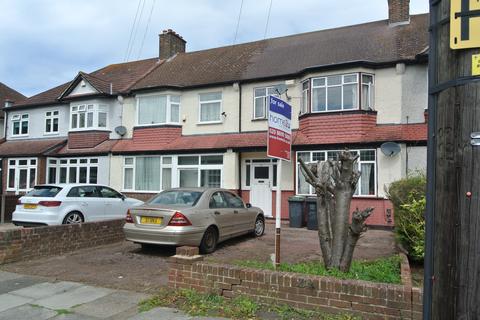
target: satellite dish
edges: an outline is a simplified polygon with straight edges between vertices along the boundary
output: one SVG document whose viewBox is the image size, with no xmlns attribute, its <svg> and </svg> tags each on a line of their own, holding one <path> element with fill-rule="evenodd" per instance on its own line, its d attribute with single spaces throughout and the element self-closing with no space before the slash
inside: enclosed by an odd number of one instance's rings
<svg viewBox="0 0 480 320">
<path fill-rule="evenodd" d="M 115 131 L 118 135 L 123 136 L 127 133 L 127 128 L 124 126 L 119 126 L 115 128 Z"/>
<path fill-rule="evenodd" d="M 281 95 L 287 92 L 288 90 L 287 85 L 283 84 L 280 84 L 275 86 L 274 85 L 275 91 L 278 95 Z"/>
<path fill-rule="evenodd" d="M 392 157 L 400 153 L 401 149 L 400 145 L 398 143 L 392 142 L 385 142 L 387 143 L 383 143 L 380 148 L 383 154 L 389 157 Z"/>
</svg>

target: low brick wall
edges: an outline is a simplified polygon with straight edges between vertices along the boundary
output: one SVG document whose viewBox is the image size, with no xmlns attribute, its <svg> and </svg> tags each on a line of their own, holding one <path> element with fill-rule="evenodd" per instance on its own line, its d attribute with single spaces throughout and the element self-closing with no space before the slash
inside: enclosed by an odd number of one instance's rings
<svg viewBox="0 0 480 320">
<path fill-rule="evenodd" d="M 124 219 L 98 222 L 92 222 L 80 224 L 14 229 L 12 230 L 0 231 L 0 264 L 32 259 L 46 256 L 57 255 L 81 249 L 122 241 L 124 237 L 123 231 Z"/>
<path fill-rule="evenodd" d="M 169 278 L 169 287 L 194 289 L 201 292 L 213 292 L 228 298 L 240 295 L 246 295 L 262 303 L 276 303 L 285 304 L 304 309 L 320 310 L 330 313 L 344 313 L 358 315 L 365 319 L 422 319 L 422 291 L 418 288 L 412 288 L 410 284 L 402 285 L 393 285 L 351 280 L 342 280 L 326 277 L 311 276 L 292 273 L 269 271 L 203 262 L 203 257 L 198 255 L 196 248 L 179 248 L 176 255 L 170 259 Z"/>
</svg>

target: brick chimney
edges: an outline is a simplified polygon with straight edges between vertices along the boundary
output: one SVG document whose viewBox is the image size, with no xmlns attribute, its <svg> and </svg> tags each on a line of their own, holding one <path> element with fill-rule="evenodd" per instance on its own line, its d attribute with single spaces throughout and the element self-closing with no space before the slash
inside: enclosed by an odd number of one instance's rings
<svg viewBox="0 0 480 320">
<path fill-rule="evenodd" d="M 159 35 L 160 40 L 159 41 L 159 55 L 160 59 L 167 59 L 173 56 L 178 53 L 184 53 L 186 46 L 186 42 L 181 36 L 171 29 L 163 30 L 163 33 Z"/>
<path fill-rule="evenodd" d="M 389 25 L 393 27 L 395 26 L 402 25 L 410 23 L 410 0 L 388 0 L 389 14 Z"/>
</svg>

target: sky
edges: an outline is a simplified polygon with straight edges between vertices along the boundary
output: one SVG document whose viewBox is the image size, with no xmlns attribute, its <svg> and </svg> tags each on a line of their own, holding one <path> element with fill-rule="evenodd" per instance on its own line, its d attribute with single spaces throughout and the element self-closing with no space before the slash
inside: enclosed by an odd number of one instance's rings
<svg viewBox="0 0 480 320">
<path fill-rule="evenodd" d="M 387 0 L 242 0 L 225 0 L 76 0 L 0 0 L 0 81 L 27 96 L 31 96 L 73 79 L 79 71 L 91 72 L 109 64 L 154 57 L 158 56 L 158 34 L 169 28 L 182 35 L 187 42 L 187 51 L 194 51 L 216 47 L 264 39 L 269 8 L 272 2 L 266 37 L 269 38 L 356 24 L 388 18 Z M 411 0 L 411 14 L 428 13 L 428 0 Z M 137 28 L 132 29 L 137 11 Z"/>
</svg>

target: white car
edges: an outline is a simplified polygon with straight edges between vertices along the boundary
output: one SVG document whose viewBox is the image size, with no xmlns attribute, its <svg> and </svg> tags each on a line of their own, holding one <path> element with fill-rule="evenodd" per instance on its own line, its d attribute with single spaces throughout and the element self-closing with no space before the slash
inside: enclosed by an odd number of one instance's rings
<svg viewBox="0 0 480 320">
<path fill-rule="evenodd" d="M 12 219 L 14 224 L 20 226 L 57 225 L 125 218 L 128 209 L 143 204 L 140 200 L 129 198 L 107 186 L 87 184 L 50 184 L 35 186 L 32 190 L 18 200 Z"/>
</svg>

